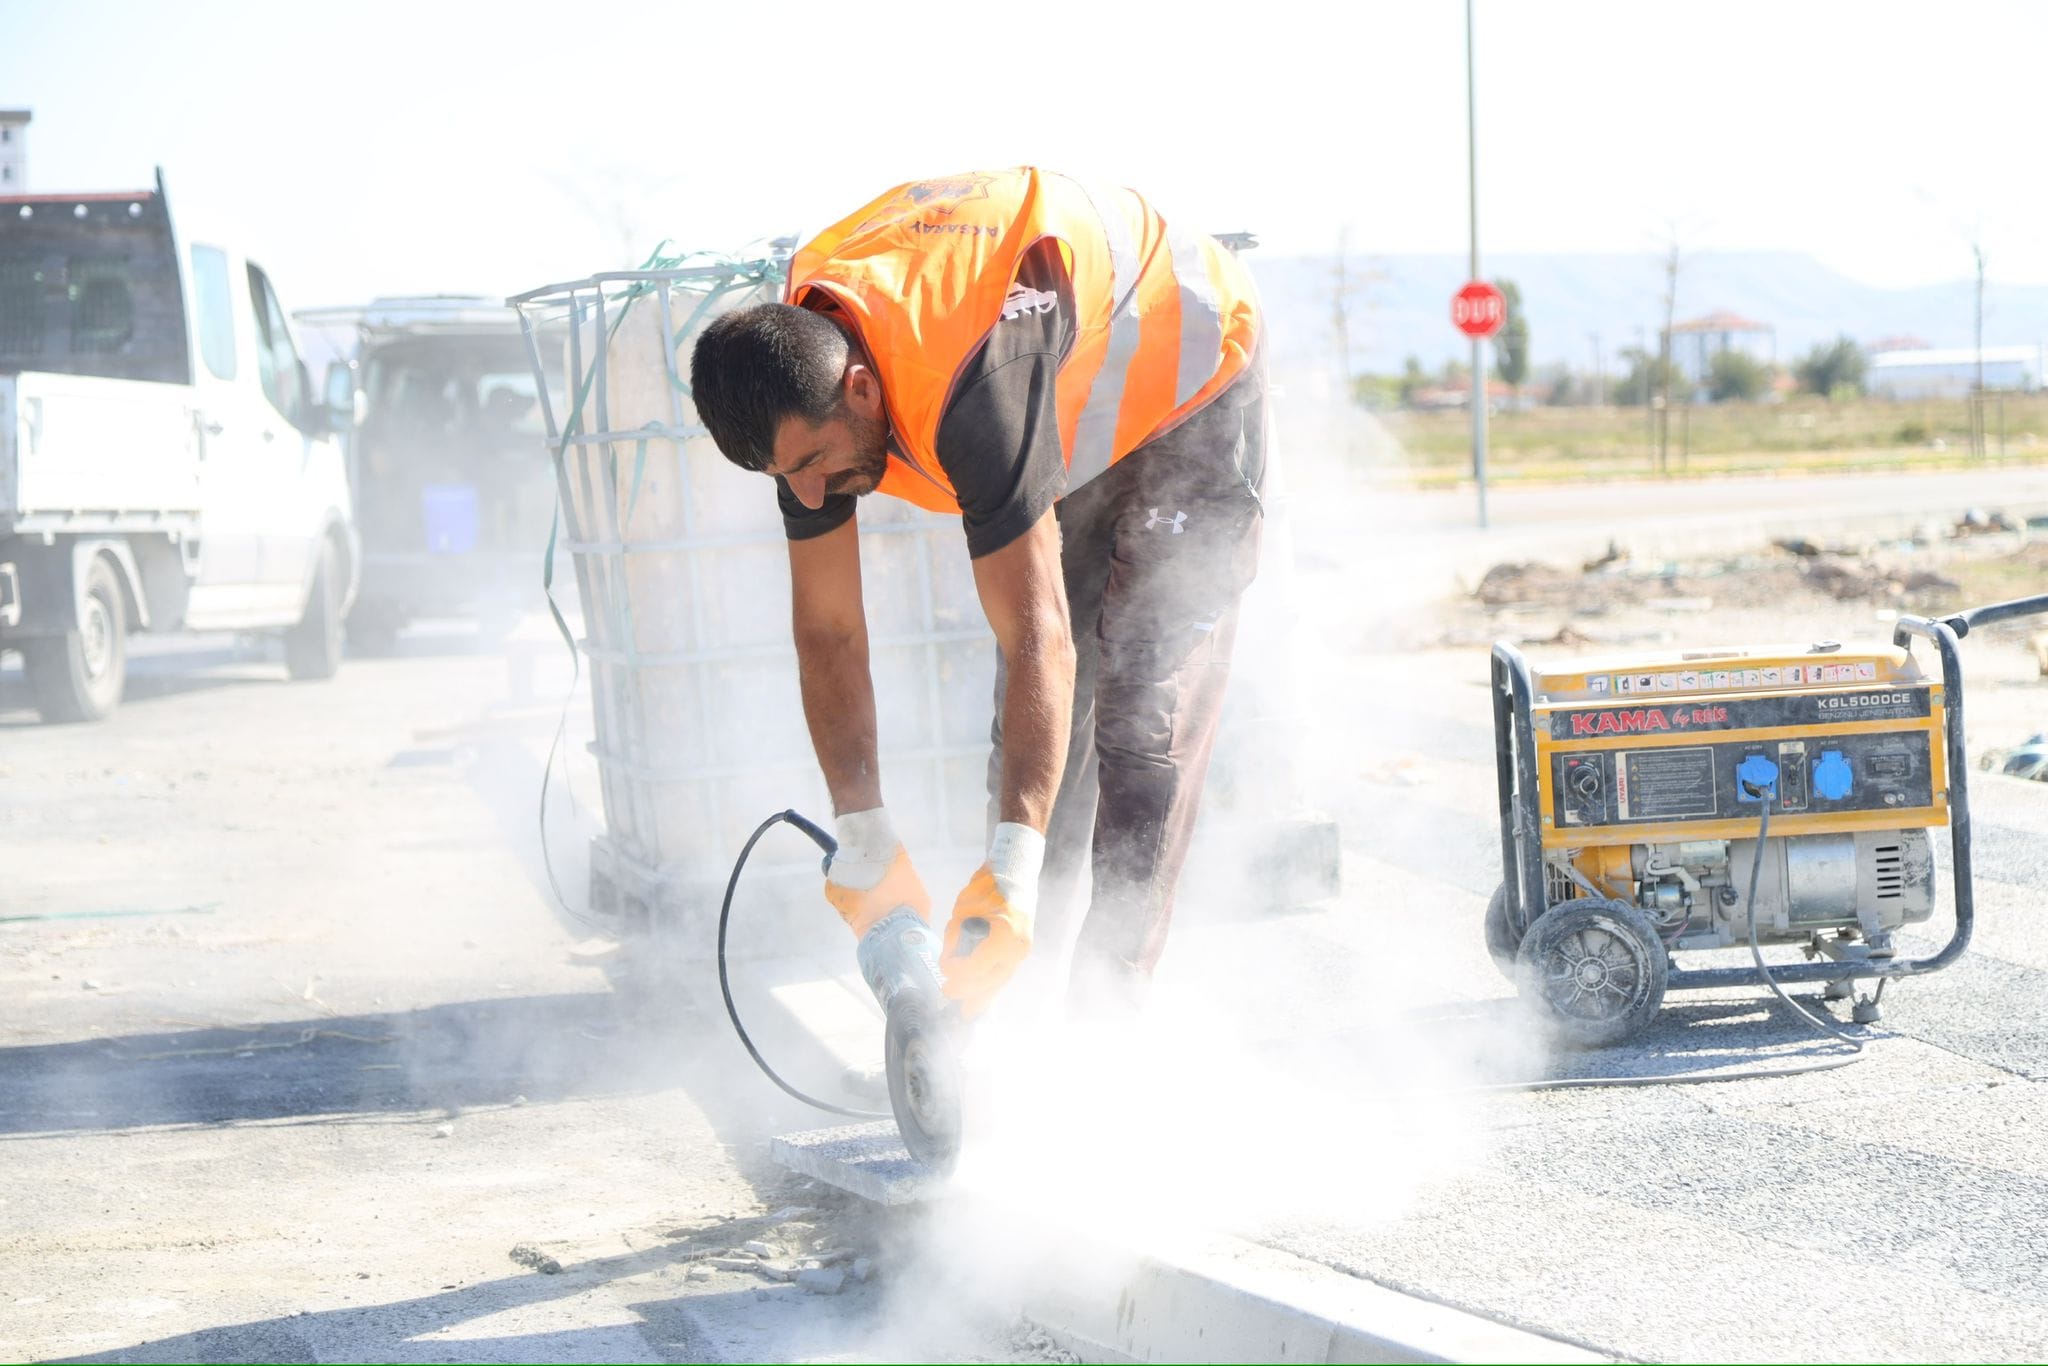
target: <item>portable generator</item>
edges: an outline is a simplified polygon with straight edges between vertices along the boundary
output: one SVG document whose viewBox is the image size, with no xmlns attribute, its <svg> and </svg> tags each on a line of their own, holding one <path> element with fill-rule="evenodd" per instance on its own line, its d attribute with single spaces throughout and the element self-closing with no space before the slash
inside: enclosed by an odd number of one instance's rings
<svg viewBox="0 0 2048 1366">
<path fill-rule="evenodd" d="M 1945 968 L 1965 950 L 1974 923 L 1958 642 L 1973 626 L 2048 611 L 2048 596 L 1983 607 L 1943 619 L 1900 618 L 1891 647 L 1846 647 L 1830 640 L 1802 648 L 1689 650 L 1537 670 L 1509 643 L 1494 646 L 1492 672 L 1504 879 L 1486 908 L 1485 935 L 1492 958 L 1556 1023 L 1564 1039 L 1586 1047 L 1616 1044 L 1644 1028 L 1669 990 L 1823 981 L 1830 999 L 1851 997 L 1855 980 L 1876 980 L 1877 990 L 1854 1004 L 1858 1022 L 1874 1022 L 1884 981 Z M 1932 829 L 1951 828 L 1955 930 L 1944 948 L 1924 960 L 1899 957 L 1894 932 L 1932 917 L 1936 897 Z M 1755 966 L 1673 970 L 1673 954 L 1749 944 Z M 1765 970 L 1758 944 L 1799 945 L 1811 961 Z M 1931 643 L 1940 669 L 1930 674 L 1911 650 L 1916 639 Z"/>
</svg>

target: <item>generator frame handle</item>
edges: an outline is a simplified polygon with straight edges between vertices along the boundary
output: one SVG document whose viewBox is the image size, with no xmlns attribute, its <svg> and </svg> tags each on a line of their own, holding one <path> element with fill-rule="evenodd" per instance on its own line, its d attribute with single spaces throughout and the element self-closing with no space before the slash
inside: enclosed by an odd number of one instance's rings
<svg viewBox="0 0 2048 1366">
<path fill-rule="evenodd" d="M 1492 689 L 1503 877 L 1507 892 L 1507 916 L 1518 940 L 1548 908 L 1544 878 L 1533 721 L 1533 677 L 1526 659 L 1514 645 L 1500 640 L 1492 648 Z"/>
<path fill-rule="evenodd" d="M 1958 641 L 1973 628 L 2048 612 L 2048 595 L 1984 605 L 1943 618 L 1900 617 L 1894 625 L 1894 645 L 1910 650 L 1915 637 L 1932 642 L 1939 656 L 1944 693 L 1944 731 L 1952 853 L 1952 900 L 1956 924 L 1949 941 L 1933 955 L 1918 959 L 1850 959 L 1774 966 L 1770 975 L 1781 984 L 1915 976 L 1950 966 L 1967 948 L 1974 930 L 1974 895 L 1967 757 L 1964 740 L 1964 691 Z M 1504 883 L 1508 890 L 1508 920 L 1519 938 L 1548 908 L 1537 794 L 1532 675 L 1524 655 L 1504 640 L 1492 648 L 1492 681 Z M 1762 984 L 1763 979 L 1753 966 L 1670 971 L 1667 990 L 1691 990 Z"/>
</svg>

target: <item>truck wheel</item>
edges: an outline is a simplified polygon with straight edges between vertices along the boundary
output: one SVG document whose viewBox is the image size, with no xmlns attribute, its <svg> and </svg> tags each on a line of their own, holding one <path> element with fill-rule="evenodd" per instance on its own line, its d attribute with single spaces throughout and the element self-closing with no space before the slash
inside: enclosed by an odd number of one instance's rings
<svg viewBox="0 0 2048 1366">
<path fill-rule="evenodd" d="M 340 607 L 341 591 L 332 542 L 324 542 L 304 617 L 299 624 L 289 629 L 284 636 L 286 664 L 291 677 L 300 681 L 331 678 L 338 670 L 342 653 L 343 629 Z"/>
<path fill-rule="evenodd" d="M 1644 912 L 1624 902 L 1585 897 L 1554 905 L 1532 924 L 1519 946 L 1517 967 L 1523 996 L 1537 1005 L 1567 1043 L 1589 1049 L 1622 1043 L 1645 1027 L 1661 1005 L 1668 981 L 1668 958 L 1663 942 Z"/>
<path fill-rule="evenodd" d="M 110 714 L 121 700 L 125 686 L 126 632 L 125 601 L 113 567 L 103 558 L 95 556 L 87 575 L 81 620 L 77 628 L 61 636 L 32 638 L 23 643 L 24 667 L 43 721 L 52 723 L 98 721 Z"/>
</svg>

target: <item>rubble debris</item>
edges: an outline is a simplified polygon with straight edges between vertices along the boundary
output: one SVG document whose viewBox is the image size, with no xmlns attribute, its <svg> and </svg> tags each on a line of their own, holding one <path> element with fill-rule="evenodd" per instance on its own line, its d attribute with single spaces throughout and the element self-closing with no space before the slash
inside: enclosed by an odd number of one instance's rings
<svg viewBox="0 0 2048 1366">
<path fill-rule="evenodd" d="M 514 1246 L 508 1254 L 511 1260 L 518 1264 L 546 1275 L 560 1274 L 563 1269 L 561 1263 L 557 1259 L 542 1252 L 531 1245 L 522 1243 Z"/>
<path fill-rule="evenodd" d="M 767 1259 L 781 1255 L 782 1250 L 779 1246 L 760 1240 L 751 1240 L 744 1243 L 742 1250 L 747 1253 L 758 1258 Z"/>
<path fill-rule="evenodd" d="M 1822 552 L 1820 547 L 1814 543 L 1803 538 L 1781 538 L 1772 540 L 1771 545 L 1800 558 L 1809 559 L 1818 557 Z"/>
<path fill-rule="evenodd" d="M 865 1283 L 869 1280 L 873 1272 L 873 1264 L 871 1260 L 865 1257 L 859 1257 L 854 1260 L 851 1269 L 851 1273 L 855 1280 Z"/>
<path fill-rule="evenodd" d="M 1610 540 L 1607 550 L 1599 557 L 1584 563 L 1583 570 L 1587 573 L 1599 572 L 1611 565 L 1627 561 L 1627 554 L 1620 549 L 1615 541 Z"/>
<path fill-rule="evenodd" d="M 1953 535 L 1964 536 L 1997 532 L 2015 532 L 2021 530 L 2021 526 L 2001 511 L 1988 512 L 1979 508 L 1969 508 L 1953 527 Z"/>
<path fill-rule="evenodd" d="M 737 1256 L 721 1256 L 707 1259 L 709 1265 L 720 1270 L 737 1271 L 755 1271 L 761 1264 L 760 1260 L 756 1258 Z"/>
<path fill-rule="evenodd" d="M 822 1269 L 799 1271 L 794 1279 L 799 1286 L 812 1293 L 837 1296 L 843 1288 L 847 1277 L 845 1272 L 836 1268 Z"/>
<path fill-rule="evenodd" d="M 1499 607 L 1522 603 L 1551 601 L 1569 593 L 1580 576 L 1534 562 L 1504 562 L 1487 569 L 1473 593 L 1487 607 Z"/>
<path fill-rule="evenodd" d="M 754 1269 L 759 1274 L 774 1282 L 787 1283 L 795 1279 L 799 1274 L 795 1267 L 780 1262 L 762 1261 L 757 1263 Z"/>
<path fill-rule="evenodd" d="M 699 1262 L 688 1267 L 685 1272 L 685 1279 L 694 1282 L 709 1280 L 713 1273 L 713 1266 Z"/>
<path fill-rule="evenodd" d="M 780 1209 L 767 1216 L 770 1223 L 781 1224 L 789 1221 L 803 1219 L 817 1212 L 811 1207 L 791 1205 Z"/>
<path fill-rule="evenodd" d="M 432 1133 L 432 1137 L 436 1139 L 444 1139 L 452 1137 L 454 1129 L 453 1123 L 444 1123 L 437 1126 Z"/>
</svg>

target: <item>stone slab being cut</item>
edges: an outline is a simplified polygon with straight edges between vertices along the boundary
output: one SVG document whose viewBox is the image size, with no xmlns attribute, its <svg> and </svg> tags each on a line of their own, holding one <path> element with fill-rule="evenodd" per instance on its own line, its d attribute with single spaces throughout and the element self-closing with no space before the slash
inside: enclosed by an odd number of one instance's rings
<svg viewBox="0 0 2048 1366">
<path fill-rule="evenodd" d="M 783 1167 L 882 1205 L 905 1205 L 932 1199 L 944 1189 L 945 1178 L 909 1154 L 893 1121 L 882 1120 L 777 1136 L 771 1142 L 771 1156 Z"/>
</svg>

